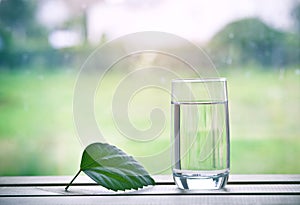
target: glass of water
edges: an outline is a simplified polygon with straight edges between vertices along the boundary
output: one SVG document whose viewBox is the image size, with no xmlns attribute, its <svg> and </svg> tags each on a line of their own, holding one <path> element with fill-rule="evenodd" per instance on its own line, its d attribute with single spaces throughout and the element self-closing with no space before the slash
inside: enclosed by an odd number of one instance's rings
<svg viewBox="0 0 300 205">
<path fill-rule="evenodd" d="M 192 190 L 197 189 L 218 189 L 223 188 L 226 184 L 228 179 L 230 168 L 230 152 L 229 129 L 228 103 L 227 94 L 227 82 L 225 78 L 211 78 L 207 79 L 178 79 L 172 80 L 172 120 L 171 133 L 172 155 L 172 169 L 174 181 L 180 189 Z"/>
</svg>

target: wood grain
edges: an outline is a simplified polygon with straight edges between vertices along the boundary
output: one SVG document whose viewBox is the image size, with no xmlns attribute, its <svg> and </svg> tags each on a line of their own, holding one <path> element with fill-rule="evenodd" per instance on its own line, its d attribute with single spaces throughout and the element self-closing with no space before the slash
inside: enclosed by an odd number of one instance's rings
<svg viewBox="0 0 300 205">
<path fill-rule="evenodd" d="M 58 176 L 4 177 L 0 177 L 0 204 L 90 204 L 178 204 L 272 204 L 300 204 L 300 175 L 231 175 L 228 185 L 224 189 L 218 190 L 184 191 L 177 188 L 173 181 L 171 176 L 165 175 L 153 176 L 158 185 L 138 190 L 134 190 L 123 192 L 116 192 L 110 191 L 96 184 L 86 176 L 82 175 L 77 178 L 67 193 L 64 189 L 67 183 L 71 180 L 72 176 Z"/>
</svg>

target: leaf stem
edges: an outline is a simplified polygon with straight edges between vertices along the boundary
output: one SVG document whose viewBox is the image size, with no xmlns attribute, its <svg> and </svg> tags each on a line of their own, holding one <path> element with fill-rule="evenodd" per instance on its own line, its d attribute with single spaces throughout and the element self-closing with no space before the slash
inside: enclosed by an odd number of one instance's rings
<svg viewBox="0 0 300 205">
<path fill-rule="evenodd" d="M 81 169 L 80 169 L 71 181 L 65 188 L 65 191 L 68 191 L 69 186 L 70 186 L 80 173 L 81 171 Z"/>
</svg>

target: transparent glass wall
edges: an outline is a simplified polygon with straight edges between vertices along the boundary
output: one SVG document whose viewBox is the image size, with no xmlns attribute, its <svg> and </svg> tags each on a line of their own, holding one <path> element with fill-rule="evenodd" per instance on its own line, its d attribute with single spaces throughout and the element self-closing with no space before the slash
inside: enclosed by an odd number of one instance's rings
<svg viewBox="0 0 300 205">
<path fill-rule="evenodd" d="M 209 56 L 220 75 L 228 80 L 230 122 L 231 132 L 231 173 L 300 173 L 300 165 L 296 157 L 300 155 L 300 125 L 300 3 L 292 0 L 268 1 L 244 1 L 232 0 L 207 2 L 192 0 L 187 1 L 155 0 L 138 1 L 112 0 L 92 0 L 86 1 L 68 0 L 1 0 L 0 6 L 0 175 L 64 175 L 73 174 L 78 168 L 83 146 L 74 124 L 73 107 L 74 90 L 80 68 L 96 48 L 125 35 L 142 31 L 155 31 L 166 32 L 188 40 L 199 47 Z M 109 102 L 104 101 L 113 98 L 114 90 L 129 72 L 135 69 L 133 61 L 138 61 L 139 65 L 162 64 L 160 58 L 154 55 L 141 55 L 132 57 L 129 61 L 118 64 L 106 76 L 101 85 L 104 91 L 97 94 L 94 101 L 100 103 L 95 108 L 97 122 L 108 142 L 114 144 L 133 156 L 149 155 L 164 151 L 169 145 L 170 97 L 168 93 L 155 89 L 140 90 L 134 94 L 127 106 L 130 123 L 141 131 L 151 127 L 151 109 L 158 106 L 165 111 L 165 128 L 157 138 L 139 141 L 125 137 L 116 127 Z M 153 71 L 138 79 L 164 79 L 163 73 Z M 184 70 L 184 66 L 172 62 L 164 65 L 173 71 Z M 171 173 L 169 169 L 158 171 L 154 169 L 152 173 Z M 153 161 L 142 161 L 146 167 L 152 167 Z M 170 163 L 167 158 L 158 163 Z M 175 48 L 184 51 L 185 47 Z"/>
</svg>

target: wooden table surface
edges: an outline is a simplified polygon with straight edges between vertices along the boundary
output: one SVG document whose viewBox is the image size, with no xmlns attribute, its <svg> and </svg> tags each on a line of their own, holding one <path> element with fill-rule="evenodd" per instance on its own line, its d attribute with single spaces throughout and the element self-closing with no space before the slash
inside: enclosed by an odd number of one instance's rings
<svg viewBox="0 0 300 205">
<path fill-rule="evenodd" d="M 166 175 L 153 176 L 156 182 L 156 186 L 147 187 L 143 189 L 123 192 L 117 192 L 109 191 L 102 187 L 96 184 L 86 176 L 82 175 L 77 178 L 67 192 L 64 189 L 67 183 L 71 180 L 73 176 L 34 176 L 28 177 L 24 176 L 10 177 L 0 177 L 0 205 L 9 204 L 18 204 L 22 205 L 31 204 L 88 204 L 90 205 L 97 204 L 168 204 L 172 205 L 177 204 L 250 204 L 294 204 L 300 205 L 300 175 L 230 175 L 228 184 L 224 189 L 218 190 L 184 191 L 177 188 L 170 176 Z"/>
</svg>

